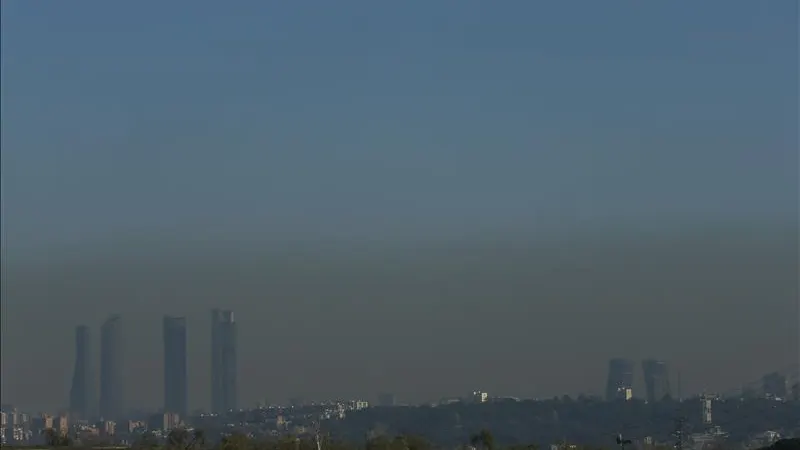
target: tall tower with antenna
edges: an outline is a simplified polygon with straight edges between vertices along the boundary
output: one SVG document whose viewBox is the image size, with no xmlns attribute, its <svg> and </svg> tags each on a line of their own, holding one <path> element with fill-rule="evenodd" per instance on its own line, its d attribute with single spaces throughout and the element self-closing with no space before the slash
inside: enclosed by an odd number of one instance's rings
<svg viewBox="0 0 800 450">
<path fill-rule="evenodd" d="M 672 434 L 676 440 L 674 446 L 675 450 L 684 450 L 685 434 L 685 427 L 686 419 L 682 417 L 678 417 L 675 422 L 675 428 Z"/>
</svg>

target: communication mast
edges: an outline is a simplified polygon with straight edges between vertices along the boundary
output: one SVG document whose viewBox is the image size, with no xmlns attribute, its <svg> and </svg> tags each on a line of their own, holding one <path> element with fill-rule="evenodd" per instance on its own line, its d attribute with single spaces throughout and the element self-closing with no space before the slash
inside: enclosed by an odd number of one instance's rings
<svg viewBox="0 0 800 450">
<path fill-rule="evenodd" d="M 686 418 L 681 417 L 676 419 L 675 426 L 675 430 L 673 431 L 673 435 L 676 440 L 674 446 L 675 450 L 684 450 L 685 432 L 685 426 Z"/>
</svg>

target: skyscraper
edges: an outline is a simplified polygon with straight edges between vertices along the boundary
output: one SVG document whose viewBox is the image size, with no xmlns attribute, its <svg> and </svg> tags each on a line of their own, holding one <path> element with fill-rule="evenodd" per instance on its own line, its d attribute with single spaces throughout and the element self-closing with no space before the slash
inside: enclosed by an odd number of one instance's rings
<svg viewBox="0 0 800 450">
<path fill-rule="evenodd" d="M 606 399 L 609 401 L 620 399 L 629 399 L 632 393 L 634 365 L 632 361 L 620 358 L 614 358 L 609 361 L 608 377 L 606 389 Z"/>
<path fill-rule="evenodd" d="M 101 327 L 100 382 L 100 415 L 107 420 L 117 420 L 125 413 L 124 390 L 124 342 L 122 334 L 122 325 L 121 316 L 113 315 L 106 320 Z"/>
<path fill-rule="evenodd" d="M 237 409 L 237 332 L 233 312 L 229 310 L 213 309 L 211 316 L 212 320 L 211 341 L 212 352 L 211 365 L 211 386 L 212 412 L 224 412 Z"/>
<path fill-rule="evenodd" d="M 642 367 L 644 378 L 646 396 L 646 400 L 651 403 L 663 400 L 665 396 L 672 396 L 669 379 L 669 370 L 666 362 L 652 359 L 642 360 Z"/>
<path fill-rule="evenodd" d="M 164 368 L 164 410 L 168 413 L 176 413 L 182 418 L 186 417 L 188 409 L 187 355 L 187 336 L 186 319 L 182 317 L 175 317 L 165 316 L 163 320 L 163 346 Z"/>
<path fill-rule="evenodd" d="M 91 345 L 91 333 L 89 327 L 84 324 L 75 328 L 75 363 L 74 370 L 70 392 L 69 408 L 72 413 L 83 419 L 92 419 L 95 412 L 95 397 L 94 393 L 96 388 L 93 378 L 93 371 Z"/>
</svg>

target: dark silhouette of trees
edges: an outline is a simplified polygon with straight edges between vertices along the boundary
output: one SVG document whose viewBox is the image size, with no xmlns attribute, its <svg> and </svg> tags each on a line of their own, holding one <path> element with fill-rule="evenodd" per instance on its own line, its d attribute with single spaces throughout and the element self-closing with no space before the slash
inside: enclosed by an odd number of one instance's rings
<svg viewBox="0 0 800 450">
<path fill-rule="evenodd" d="M 72 445 L 72 441 L 67 434 L 59 432 L 59 431 L 52 428 L 49 428 L 43 431 L 44 439 L 47 446 L 54 447 L 67 447 Z"/>
<path fill-rule="evenodd" d="M 790 439 L 782 439 L 767 447 L 762 448 L 761 450 L 800 450 L 800 438 L 792 438 Z"/>
<path fill-rule="evenodd" d="M 253 441 L 246 436 L 242 434 L 238 433 L 234 433 L 229 436 L 224 437 L 220 443 L 219 450 L 251 450 L 254 448 Z M 290 447 L 285 450 L 296 450 Z"/>
<path fill-rule="evenodd" d="M 490 431 L 486 429 L 482 429 L 479 433 L 471 436 L 470 441 L 471 445 L 479 449 L 484 450 L 495 450 L 495 442 L 494 437 Z"/>
<path fill-rule="evenodd" d="M 166 440 L 166 448 L 170 450 L 203 450 L 206 445 L 206 440 L 204 432 L 201 430 L 195 430 L 191 432 L 184 428 L 177 428 L 170 431 Z"/>
<path fill-rule="evenodd" d="M 159 446 L 158 440 L 156 438 L 152 433 L 146 431 L 140 438 L 136 440 L 132 446 L 133 450 L 146 450 L 155 448 Z"/>
<path fill-rule="evenodd" d="M 167 441 L 166 446 L 170 449 L 183 449 L 189 447 L 190 438 L 190 434 L 186 429 L 182 428 L 178 428 L 170 431 L 167 437 Z"/>
<path fill-rule="evenodd" d="M 175 429 L 168 434 L 162 443 L 147 438 L 133 447 L 139 449 L 186 450 L 318 450 L 318 444 L 315 438 L 288 436 L 273 439 L 259 440 L 240 433 L 234 433 L 225 437 L 215 446 L 207 446 L 205 435 L 202 431 L 189 431 L 185 429 Z M 319 445 L 324 450 L 433 450 L 437 448 L 454 448 L 450 446 L 437 447 L 422 437 L 403 434 L 393 436 L 386 433 L 380 433 L 370 437 L 361 444 L 333 440 L 328 437 L 320 438 Z M 470 445 L 479 450 L 540 450 L 539 446 L 535 444 L 503 446 L 498 445 L 492 432 L 484 428 L 478 432 L 470 435 L 461 446 Z M 47 446 L 53 448 L 73 447 L 73 441 L 67 436 L 53 429 L 47 429 L 43 433 Z M 800 450 L 800 438 L 780 440 L 758 450 Z M 599 450 L 603 447 L 569 446 L 578 450 Z M 720 443 L 719 449 L 730 448 L 723 443 Z M 606 448 L 614 446 L 612 441 Z M 618 436 L 618 442 L 623 440 Z M 631 442 L 626 440 L 626 444 Z"/>
</svg>

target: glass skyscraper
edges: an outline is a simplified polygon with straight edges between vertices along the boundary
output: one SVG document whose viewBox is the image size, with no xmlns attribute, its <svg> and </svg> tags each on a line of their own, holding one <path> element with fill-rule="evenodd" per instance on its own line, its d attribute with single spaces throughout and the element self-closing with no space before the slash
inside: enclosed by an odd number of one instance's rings
<svg viewBox="0 0 800 450">
<path fill-rule="evenodd" d="M 238 386 L 237 353 L 237 330 L 233 312 L 229 310 L 213 309 L 211 315 L 211 357 L 211 404 L 212 412 L 219 413 L 237 409 Z"/>
<path fill-rule="evenodd" d="M 164 411 L 171 413 L 177 413 L 181 418 L 185 418 L 188 412 L 188 390 L 187 367 L 187 327 L 185 318 L 165 316 L 163 320 L 163 346 L 164 368 Z"/>
<path fill-rule="evenodd" d="M 642 362 L 642 366 L 645 386 L 646 400 L 651 403 L 661 401 L 667 396 L 671 396 L 671 391 L 669 377 L 669 370 L 666 362 L 653 359 L 647 359 Z"/>
<path fill-rule="evenodd" d="M 75 328 L 75 363 L 69 399 L 69 406 L 70 412 L 83 419 L 89 420 L 94 418 L 95 408 L 95 387 L 93 376 L 92 352 L 90 328 L 84 324 Z"/>
<path fill-rule="evenodd" d="M 606 390 L 606 399 L 610 401 L 620 399 L 627 399 L 627 395 L 632 391 L 634 371 L 634 363 L 629 360 L 621 358 L 614 358 L 609 361 L 608 376 Z"/>
</svg>

